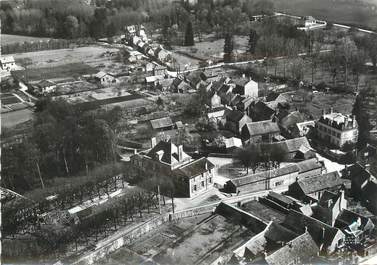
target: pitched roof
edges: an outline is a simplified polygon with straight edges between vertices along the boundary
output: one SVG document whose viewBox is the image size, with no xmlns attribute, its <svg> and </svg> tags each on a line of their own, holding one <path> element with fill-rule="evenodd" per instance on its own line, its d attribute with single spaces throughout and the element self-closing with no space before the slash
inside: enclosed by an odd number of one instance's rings
<svg viewBox="0 0 377 265">
<path fill-rule="evenodd" d="M 292 126 L 298 123 L 303 122 L 307 119 L 306 118 L 304 114 L 298 111 L 295 111 L 289 114 L 285 117 L 279 122 L 282 127 L 286 129 L 287 129 Z"/>
<path fill-rule="evenodd" d="M 265 171 L 254 174 L 252 174 L 238 178 L 231 179 L 230 182 L 231 182 L 237 187 L 243 186 L 270 177 L 272 178 L 281 176 L 293 173 L 299 171 L 298 166 L 294 164 L 292 165 L 288 165 L 288 166 L 273 170 L 271 170 L 271 174 L 269 171 Z"/>
<path fill-rule="evenodd" d="M 47 87 L 53 86 L 56 85 L 54 82 L 47 80 L 43 80 L 41 81 L 36 85 L 42 88 Z"/>
<path fill-rule="evenodd" d="M 294 210 L 290 209 L 288 214 L 285 219 L 283 223 L 284 226 L 297 233 L 303 233 L 307 229 L 310 234 L 318 247 L 322 245 L 326 248 L 331 244 L 335 237 L 337 233 L 341 232 L 340 230 L 318 220 L 309 216 L 307 216 Z"/>
<path fill-rule="evenodd" d="M 226 118 L 231 121 L 238 122 L 246 115 L 242 112 L 237 110 L 233 110 L 226 113 Z"/>
<path fill-rule="evenodd" d="M 345 209 L 343 209 L 341 213 L 338 215 L 336 220 L 334 226 L 340 229 L 343 229 L 354 223 L 358 221 L 358 218 L 361 222 L 361 228 L 366 230 L 369 229 L 373 228 L 373 224 L 370 218 L 364 216 L 352 211 Z"/>
<path fill-rule="evenodd" d="M 305 233 L 297 237 L 288 243 L 283 247 L 269 255 L 265 257 L 267 264 L 272 265 L 284 265 L 294 263 L 298 260 L 300 263 L 304 263 L 308 261 L 313 257 L 317 256 L 319 249 L 311 236 L 307 231 Z"/>
<path fill-rule="evenodd" d="M 279 127 L 276 123 L 269 120 L 265 121 L 263 121 L 257 122 L 247 123 L 246 126 L 251 137 L 254 136 L 269 134 L 275 133 L 279 133 L 280 131 Z"/>
<path fill-rule="evenodd" d="M 295 152 L 299 150 L 301 146 L 303 146 L 309 149 L 311 149 L 311 147 L 306 137 L 299 137 L 301 138 L 297 138 L 286 140 L 285 142 L 287 149 L 288 152 Z"/>
<path fill-rule="evenodd" d="M 237 147 L 242 147 L 242 143 L 241 139 L 234 137 L 230 137 L 232 138 L 225 138 L 224 140 L 225 146 L 228 150 L 228 148 Z"/>
<path fill-rule="evenodd" d="M 159 129 L 168 127 L 173 126 L 173 123 L 170 117 L 166 117 L 162 118 L 153 120 L 150 121 L 153 129 Z"/>
<path fill-rule="evenodd" d="M 269 226 L 267 232 L 266 230 L 265 236 L 267 239 L 272 241 L 276 243 L 281 242 L 288 242 L 292 240 L 298 236 L 299 235 L 291 230 L 290 230 L 278 223 L 274 221 L 272 221 L 270 226 Z"/>
<path fill-rule="evenodd" d="M 282 202 L 287 205 L 291 204 L 295 202 L 294 200 L 284 195 L 271 191 L 270 191 L 266 197 L 278 203 L 281 202 Z"/>
<path fill-rule="evenodd" d="M 148 151 L 147 155 L 151 158 L 157 158 L 160 154 L 161 158 L 160 161 L 164 162 L 170 165 L 173 165 L 179 162 L 180 162 L 178 158 L 178 147 L 170 140 L 168 141 L 161 141 L 157 144 L 150 150 Z M 189 160 L 190 158 L 191 157 L 184 152 L 182 153 L 183 159 L 181 160 Z"/>
<path fill-rule="evenodd" d="M 209 170 L 214 168 L 214 165 L 204 157 L 184 165 L 175 170 L 175 172 L 181 175 L 188 177 L 194 177 L 206 172 Z"/>
<path fill-rule="evenodd" d="M 9 63 L 14 63 L 15 61 L 13 56 L 3 56 L 5 57 L 0 57 L 0 60 L 2 64 Z"/>
<path fill-rule="evenodd" d="M 297 183 L 305 194 L 309 194 L 326 189 L 327 189 L 339 186 L 343 184 L 344 184 L 345 180 L 341 179 L 338 172 L 336 171 L 325 174 L 311 177 L 298 180 Z"/>
<path fill-rule="evenodd" d="M 315 158 L 311 158 L 313 159 L 304 160 L 297 163 L 297 165 L 299 168 L 300 169 L 299 174 L 316 169 L 321 168 L 322 166 L 322 164 L 318 162 L 319 161 Z"/>
</svg>

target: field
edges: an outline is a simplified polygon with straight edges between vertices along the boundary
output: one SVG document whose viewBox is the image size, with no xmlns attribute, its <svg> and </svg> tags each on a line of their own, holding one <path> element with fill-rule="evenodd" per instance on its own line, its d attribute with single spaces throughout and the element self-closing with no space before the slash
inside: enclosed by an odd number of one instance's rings
<svg viewBox="0 0 377 265">
<path fill-rule="evenodd" d="M 86 64 L 82 63 L 71 63 L 68 64 L 50 67 L 36 68 L 28 69 L 27 71 L 23 70 L 15 71 L 14 70 L 13 75 L 20 79 L 26 78 L 30 81 L 36 81 L 46 79 L 58 79 L 89 74 L 93 74 L 97 72 L 94 68 Z"/>
<path fill-rule="evenodd" d="M 314 1 L 310 0 L 273 0 L 276 8 L 279 12 L 285 12 L 300 16 L 311 15 L 315 17 L 315 18 L 327 20 L 339 23 L 364 26 L 371 28 L 377 28 L 377 1 L 373 0 L 364 0 L 360 1 L 350 0 L 318 0 Z"/>
<path fill-rule="evenodd" d="M 23 110 L 18 110 L 5 113 L 2 113 L 1 116 L 1 127 L 12 127 L 19 124 L 27 121 L 31 119 L 33 114 L 33 112 L 29 109 L 21 109 Z"/>
<path fill-rule="evenodd" d="M 36 41 L 47 40 L 51 38 L 36 37 L 26 36 L 19 35 L 1 34 L 1 44 L 4 45 L 18 43 L 29 42 Z"/>
<path fill-rule="evenodd" d="M 215 39 L 214 34 L 210 34 L 203 37 L 203 41 L 199 42 L 197 41 L 194 46 L 187 47 L 183 46 L 173 46 L 173 56 L 178 62 L 182 70 L 184 70 L 186 65 L 188 69 L 198 65 L 201 60 L 209 60 L 207 59 L 216 60 L 222 60 L 223 56 L 224 43 L 224 39 Z M 248 37 L 244 36 L 234 36 L 234 52 L 245 52 L 247 48 L 248 42 Z"/>
<path fill-rule="evenodd" d="M 115 48 L 109 48 L 101 46 L 88 46 L 86 47 L 82 47 L 71 49 L 67 49 L 49 50 L 24 53 L 13 54 L 17 64 L 21 64 L 24 60 L 30 60 L 31 64 L 27 67 L 32 68 L 40 68 L 62 66 L 60 65 L 79 63 L 84 63 L 94 68 L 103 70 L 104 71 L 114 71 L 118 69 L 122 69 L 124 64 L 117 63 L 115 59 L 116 55 L 110 56 L 104 56 L 107 52 L 115 54 L 119 51 Z"/>
</svg>

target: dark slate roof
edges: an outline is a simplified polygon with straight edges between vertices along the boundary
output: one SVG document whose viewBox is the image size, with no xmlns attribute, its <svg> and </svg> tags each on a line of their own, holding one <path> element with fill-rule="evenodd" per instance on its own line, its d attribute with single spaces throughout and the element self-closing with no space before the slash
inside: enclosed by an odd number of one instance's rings
<svg viewBox="0 0 377 265">
<path fill-rule="evenodd" d="M 346 176 L 345 177 L 349 178 L 359 185 L 361 186 L 363 183 L 369 179 L 371 175 L 364 167 L 357 163 L 353 165 L 346 168 L 348 169 L 344 169 L 342 173 Z"/>
<path fill-rule="evenodd" d="M 292 240 L 298 236 L 298 234 L 277 223 L 278 222 L 271 222 L 270 226 L 269 227 L 264 236 L 265 236 L 265 238 L 276 243 L 281 242 L 288 242 Z"/>
<path fill-rule="evenodd" d="M 362 196 L 368 199 L 370 203 L 374 206 L 376 206 L 377 202 L 377 185 L 375 182 L 371 181 L 369 181 L 362 190 Z"/>
<path fill-rule="evenodd" d="M 322 206 L 327 207 L 328 205 L 328 201 L 330 201 L 331 199 L 332 205 L 331 203 L 331 208 L 335 202 L 336 202 L 340 195 L 336 193 L 326 190 L 325 190 L 321 196 L 319 201 L 318 204 Z"/>
<path fill-rule="evenodd" d="M 270 173 L 269 171 L 265 171 L 254 174 L 249 175 L 242 177 L 229 180 L 237 187 L 245 185 L 268 178 L 271 173 L 271 178 L 282 176 L 296 172 L 300 171 L 299 170 L 297 166 L 298 165 L 293 164 L 285 167 L 270 171 L 272 172 Z"/>
<path fill-rule="evenodd" d="M 338 216 L 335 222 L 334 226 L 340 229 L 343 229 L 347 227 L 355 222 L 360 218 L 361 224 L 361 229 L 365 230 L 372 229 L 374 226 L 370 218 L 361 215 L 352 211 L 345 209 L 343 209 L 341 213 Z"/>
<path fill-rule="evenodd" d="M 168 127 L 173 126 L 173 123 L 170 117 L 166 117 L 162 118 L 153 120 L 150 121 L 153 129 L 159 129 Z"/>
<path fill-rule="evenodd" d="M 152 149 L 148 151 L 147 156 L 148 156 L 155 159 L 158 154 L 158 153 L 162 153 L 161 161 L 167 163 L 171 165 L 176 163 L 179 162 L 178 159 L 178 153 L 177 146 L 173 144 L 171 140 L 167 141 L 161 141 L 157 144 Z M 190 158 L 187 154 L 183 152 L 183 157 L 184 159 L 188 159 Z"/>
<path fill-rule="evenodd" d="M 305 233 L 297 237 L 278 250 L 267 256 L 265 259 L 268 265 L 283 265 L 296 263 L 298 259 L 300 263 L 304 263 L 311 260 L 311 258 L 315 257 L 319 251 L 318 247 L 309 233 L 305 231 Z"/>
<path fill-rule="evenodd" d="M 306 119 L 305 114 L 299 112 L 299 111 L 295 111 L 289 114 L 285 117 L 279 122 L 282 127 L 286 129 L 287 129 L 292 126 L 293 126 L 298 123 L 300 123 L 306 121 Z"/>
<path fill-rule="evenodd" d="M 246 126 L 248 130 L 251 137 L 254 136 L 269 134 L 275 133 L 279 133 L 280 131 L 279 127 L 277 124 L 277 123 L 267 120 L 268 121 L 264 121 L 248 123 L 247 122 Z"/>
<path fill-rule="evenodd" d="M 293 203 L 296 202 L 292 199 L 284 195 L 271 191 L 268 194 L 267 198 L 268 198 L 278 203 L 281 202 L 288 205 Z"/>
<path fill-rule="evenodd" d="M 344 184 L 345 180 L 341 179 L 338 172 L 334 171 L 326 174 L 315 176 L 309 178 L 301 179 L 297 181 L 298 184 L 302 190 L 306 195 L 319 191 L 339 186 Z"/>
<path fill-rule="evenodd" d="M 226 115 L 227 120 L 233 121 L 234 122 L 238 122 L 243 118 L 245 114 L 243 112 L 236 110 L 231 110 L 233 111 L 229 111 Z"/>
<path fill-rule="evenodd" d="M 204 157 L 184 165 L 175 170 L 175 172 L 181 175 L 188 177 L 194 177 L 206 172 L 209 170 L 214 168 L 214 165 Z"/>
<path fill-rule="evenodd" d="M 297 163 L 297 167 L 298 166 L 300 170 L 300 174 L 305 172 L 320 168 L 322 167 L 321 163 L 318 162 L 317 158 L 311 158 L 313 159 L 304 160 Z"/>
<path fill-rule="evenodd" d="M 310 217 L 291 209 L 285 219 L 283 225 L 289 229 L 297 233 L 304 233 L 306 228 L 310 234 L 315 242 L 316 242 L 317 246 L 321 246 L 323 244 L 326 249 L 332 242 L 337 233 L 342 231 L 337 228 L 335 228 L 314 218 Z M 324 231 L 324 237 L 322 236 Z"/>
</svg>

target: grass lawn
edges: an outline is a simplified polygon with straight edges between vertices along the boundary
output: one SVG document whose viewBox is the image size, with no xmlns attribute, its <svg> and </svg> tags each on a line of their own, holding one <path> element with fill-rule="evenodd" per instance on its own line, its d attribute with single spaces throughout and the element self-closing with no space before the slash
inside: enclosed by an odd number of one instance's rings
<svg viewBox="0 0 377 265">
<path fill-rule="evenodd" d="M 311 15 L 317 18 L 332 21 L 339 23 L 360 25 L 364 25 L 371 28 L 377 28 L 377 1 L 373 0 L 363 0 L 359 1 L 349 0 L 338 1 L 330 0 L 318 0 L 314 1 L 310 0 L 273 0 L 276 9 L 280 11 L 300 16 Z M 374 11 L 373 6 L 375 6 Z"/>
<path fill-rule="evenodd" d="M 48 40 L 51 38 L 35 37 L 29 36 L 15 35 L 5 34 L 1 34 L 1 45 L 4 45 L 18 43 L 28 42 L 35 41 Z"/>
<path fill-rule="evenodd" d="M 23 110 L 18 110 L 5 113 L 2 113 L 1 116 L 1 127 L 8 127 L 6 128 L 12 127 L 19 124 L 23 123 L 31 119 L 32 119 L 33 113 L 30 109 L 21 109 Z"/>
<path fill-rule="evenodd" d="M 93 74 L 97 72 L 94 68 L 86 64 L 82 63 L 72 63 L 53 67 L 34 68 L 27 70 L 27 77 L 29 81 L 36 81 L 46 79 L 54 79 L 71 77 L 77 75 Z M 25 78 L 25 70 L 20 70 L 12 72 L 15 77 L 21 79 Z"/>
</svg>

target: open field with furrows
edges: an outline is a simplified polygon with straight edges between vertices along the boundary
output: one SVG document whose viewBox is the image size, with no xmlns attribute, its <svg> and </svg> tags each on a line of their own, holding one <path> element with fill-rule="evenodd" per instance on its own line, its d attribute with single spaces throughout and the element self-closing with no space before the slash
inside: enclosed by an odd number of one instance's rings
<svg viewBox="0 0 377 265">
<path fill-rule="evenodd" d="M 12 54 L 17 62 L 15 63 L 22 65 L 26 60 L 30 60 L 29 68 L 35 68 L 54 67 L 67 64 L 80 63 L 84 63 L 94 68 L 103 70 L 104 71 L 122 71 L 124 64 L 117 62 L 116 55 L 119 49 L 115 48 L 105 47 L 97 45 L 99 46 L 93 46 L 81 47 L 70 49 L 49 50 L 23 53 Z"/>
<path fill-rule="evenodd" d="M 67 64 L 49 67 L 35 68 L 24 70 L 18 70 L 11 73 L 18 79 L 26 79 L 30 82 L 35 81 L 46 79 L 60 79 L 89 74 L 93 74 L 97 72 L 94 68 L 84 63 L 71 63 Z"/>
<path fill-rule="evenodd" d="M 173 46 L 173 56 L 177 61 L 177 63 L 181 66 L 181 70 L 184 70 L 185 65 L 190 66 L 186 68 L 191 68 L 198 65 L 201 60 L 209 60 L 207 59 L 216 60 L 223 60 L 224 39 L 216 39 L 214 34 L 210 34 L 203 36 L 203 40 L 200 42 L 196 39 L 195 46 Z M 234 52 L 245 52 L 247 48 L 248 42 L 248 36 L 234 36 Z"/>
<path fill-rule="evenodd" d="M 150 265 L 155 263 L 168 265 L 193 264 L 209 264 L 215 261 L 220 255 L 229 254 L 232 250 L 252 237 L 254 235 L 245 228 L 240 226 L 236 226 L 232 223 L 221 216 L 217 215 L 201 215 L 196 217 L 186 218 L 173 223 L 168 223 L 164 225 L 158 230 L 143 236 L 137 241 L 130 246 L 122 248 L 109 255 L 98 263 L 107 265 L 114 264 L 135 264 L 131 262 L 137 260 L 151 258 Z M 132 252 L 131 259 L 128 257 Z"/>
<path fill-rule="evenodd" d="M 39 41 L 43 41 L 51 39 L 49 38 L 39 37 L 25 36 L 19 35 L 1 34 L 1 44 L 4 45 L 18 43 L 28 42 Z"/>
<path fill-rule="evenodd" d="M 276 8 L 279 12 L 285 12 L 300 16 L 311 15 L 317 18 L 332 21 L 338 23 L 351 24 L 369 27 L 372 28 L 377 28 L 377 1 L 373 0 L 361 0 L 357 1 L 353 0 L 318 0 L 314 1 L 310 0 L 273 0 Z"/>
</svg>

